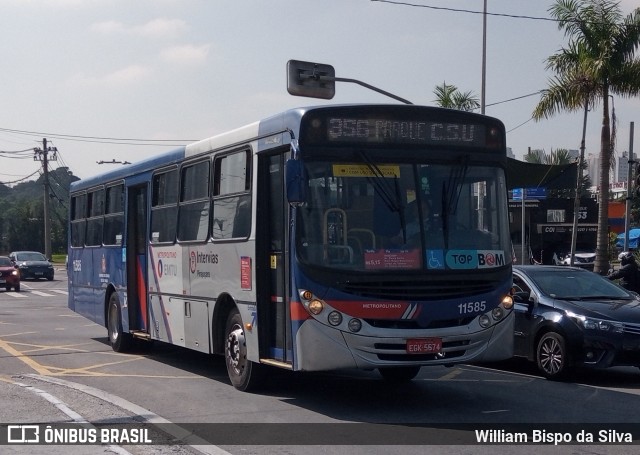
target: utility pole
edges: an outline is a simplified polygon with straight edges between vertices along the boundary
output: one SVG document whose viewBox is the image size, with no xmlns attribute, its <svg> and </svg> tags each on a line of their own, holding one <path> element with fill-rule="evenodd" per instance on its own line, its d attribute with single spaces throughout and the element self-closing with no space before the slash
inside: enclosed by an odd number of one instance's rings
<svg viewBox="0 0 640 455">
<path fill-rule="evenodd" d="M 582 138 L 580 148 L 580 155 L 578 163 L 576 188 L 576 192 L 574 200 L 574 207 L 572 231 L 570 258 L 570 266 L 574 266 L 578 231 L 578 224 L 580 204 L 580 193 L 583 176 L 583 168 L 585 149 L 585 142 L 588 110 L 588 101 L 585 101 L 584 112 L 584 116 Z"/>
<path fill-rule="evenodd" d="M 50 260 L 52 253 L 51 248 L 51 238 L 50 215 L 50 189 L 48 169 L 48 161 L 57 161 L 57 148 L 47 146 L 47 139 L 43 138 L 42 143 L 43 145 L 42 149 L 38 148 L 34 148 L 34 161 L 42 161 L 43 170 L 44 188 L 44 249 L 45 247 L 44 255 Z M 48 155 L 49 151 L 50 152 L 54 153 L 50 159 Z"/>
<path fill-rule="evenodd" d="M 487 17 L 487 0 L 484 0 L 483 19 L 483 37 L 482 60 L 482 66 L 481 89 L 481 114 L 485 115 L 485 105 L 486 83 L 486 39 Z"/>
</svg>

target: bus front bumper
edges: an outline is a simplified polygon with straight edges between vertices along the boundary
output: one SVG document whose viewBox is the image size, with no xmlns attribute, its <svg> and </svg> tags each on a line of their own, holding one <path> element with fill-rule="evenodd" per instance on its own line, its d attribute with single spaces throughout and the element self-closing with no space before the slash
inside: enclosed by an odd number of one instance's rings
<svg viewBox="0 0 640 455">
<path fill-rule="evenodd" d="M 296 335 L 297 354 L 294 369 L 304 371 L 316 371 L 349 368 L 355 368 L 368 370 L 382 367 L 444 365 L 463 363 L 496 361 L 508 359 L 513 356 L 513 345 L 515 312 L 511 311 L 502 321 L 487 329 L 478 330 L 479 326 L 472 324 L 468 326 L 425 331 L 421 330 L 414 330 L 409 333 L 405 330 L 385 330 L 385 336 L 366 336 L 338 330 L 321 324 L 313 320 L 307 320 L 300 328 Z M 440 338 L 442 342 L 442 348 L 438 354 L 413 354 L 407 352 L 407 339 Z"/>
</svg>

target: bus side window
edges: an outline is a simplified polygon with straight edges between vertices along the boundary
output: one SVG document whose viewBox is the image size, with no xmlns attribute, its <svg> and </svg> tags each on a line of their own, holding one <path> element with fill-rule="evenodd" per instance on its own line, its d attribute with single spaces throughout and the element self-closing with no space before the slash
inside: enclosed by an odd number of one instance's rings
<svg viewBox="0 0 640 455">
<path fill-rule="evenodd" d="M 234 238 L 247 237 L 249 236 L 251 228 L 251 199 L 249 195 L 243 196 L 238 199 L 235 215 L 233 222 L 233 231 L 232 235 Z"/>
</svg>

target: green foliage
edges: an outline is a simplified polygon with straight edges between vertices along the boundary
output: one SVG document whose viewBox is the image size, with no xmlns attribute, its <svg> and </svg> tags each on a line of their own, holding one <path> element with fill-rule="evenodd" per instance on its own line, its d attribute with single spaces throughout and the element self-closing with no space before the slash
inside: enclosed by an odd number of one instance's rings
<svg viewBox="0 0 640 455">
<path fill-rule="evenodd" d="M 556 74 L 550 79 L 548 88 L 542 91 L 541 98 L 533 113 L 533 118 L 539 120 L 550 117 L 562 111 L 575 112 L 602 104 L 602 119 L 600 161 L 600 178 L 598 184 L 601 188 L 609 188 L 609 172 L 613 153 L 612 141 L 613 137 L 610 123 L 609 94 L 630 97 L 640 96 L 640 59 L 634 56 L 640 45 L 640 7 L 625 17 L 622 16 L 619 2 L 612 0 L 558 0 L 549 10 L 551 17 L 558 21 L 558 26 L 569 40 L 569 44 L 547 59 L 547 68 Z M 595 270 L 599 273 L 606 271 L 608 250 L 608 197 L 602 197 L 598 220 L 598 229 Z"/>
<path fill-rule="evenodd" d="M 439 107 L 441 107 L 466 111 L 472 111 L 480 107 L 479 101 L 476 95 L 472 91 L 462 92 L 454 85 L 449 85 L 443 82 L 442 86 L 436 86 L 433 93 L 437 96 L 435 101 Z"/>
<path fill-rule="evenodd" d="M 11 251 L 18 250 L 32 250 L 44 252 L 44 179 L 41 175 L 37 180 L 24 182 L 11 187 L 0 183 L 0 254 L 7 254 Z M 49 172 L 50 191 L 49 196 L 49 204 L 51 216 L 51 244 L 53 253 L 65 254 L 67 247 L 67 228 L 69 193 L 69 186 L 72 181 L 79 180 L 65 166 Z"/>
</svg>

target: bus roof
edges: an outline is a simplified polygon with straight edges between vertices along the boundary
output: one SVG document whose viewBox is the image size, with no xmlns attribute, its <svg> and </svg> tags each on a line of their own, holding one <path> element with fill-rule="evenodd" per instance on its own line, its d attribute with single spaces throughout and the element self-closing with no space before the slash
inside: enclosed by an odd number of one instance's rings
<svg viewBox="0 0 640 455">
<path fill-rule="evenodd" d="M 113 170 L 71 183 L 70 191 L 78 191 L 109 182 L 114 181 L 156 169 L 160 167 L 178 162 L 185 158 L 194 156 L 224 147 L 232 147 L 257 138 L 284 132 L 289 130 L 295 137 L 299 136 L 300 119 L 307 113 L 311 111 L 327 109 L 366 109 L 370 110 L 381 109 L 415 110 L 430 111 L 450 111 L 447 115 L 463 116 L 491 118 L 480 114 L 456 110 L 444 109 L 440 107 L 398 104 L 364 104 L 355 104 L 319 105 L 292 108 L 261 120 L 184 146 L 169 152 L 163 153 Z M 284 142 L 288 142 L 288 138 L 283 138 Z"/>
<path fill-rule="evenodd" d="M 76 181 L 71 183 L 70 187 L 70 191 L 78 191 L 92 187 L 101 184 L 123 179 L 130 176 L 155 169 L 164 165 L 168 165 L 178 162 L 184 158 L 185 154 L 185 146 L 180 148 L 151 157 L 132 164 L 120 167 L 91 177 Z"/>
</svg>

